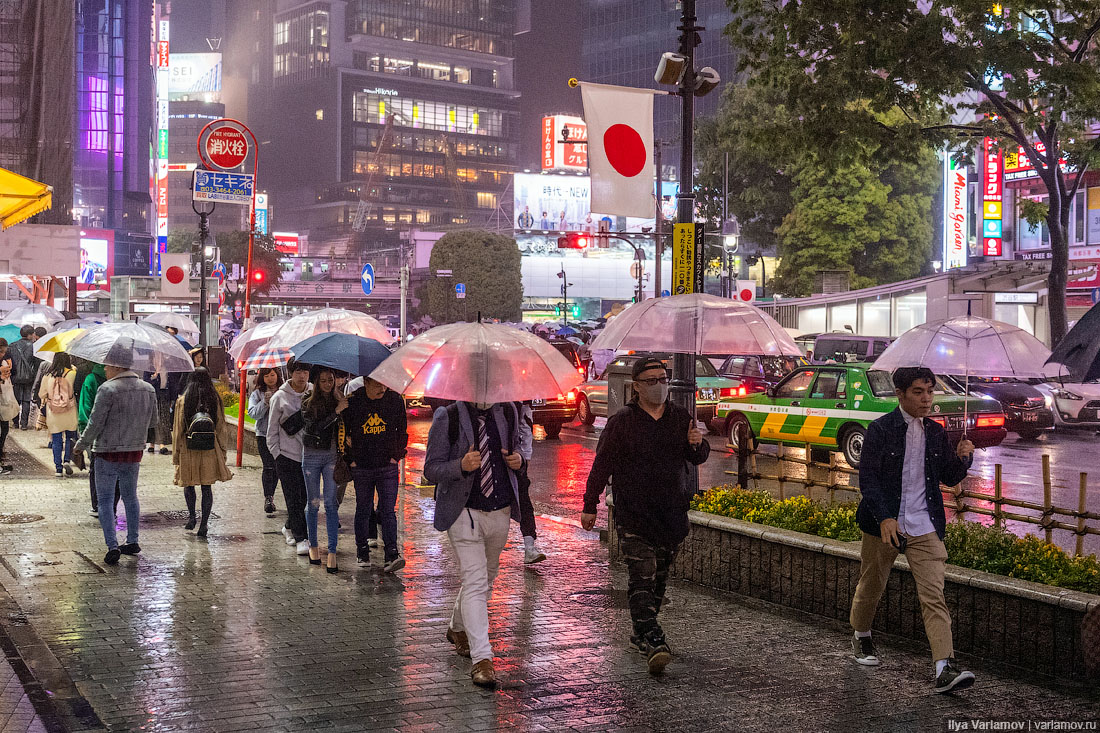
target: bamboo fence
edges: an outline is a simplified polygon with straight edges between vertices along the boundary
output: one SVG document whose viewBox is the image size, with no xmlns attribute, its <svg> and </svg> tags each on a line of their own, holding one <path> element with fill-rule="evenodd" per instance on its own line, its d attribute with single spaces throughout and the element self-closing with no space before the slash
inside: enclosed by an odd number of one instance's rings
<svg viewBox="0 0 1100 733">
<path fill-rule="evenodd" d="M 945 498 L 945 507 L 951 508 L 960 519 L 969 514 L 991 516 L 995 527 L 1003 528 L 1006 519 L 1041 526 L 1046 542 L 1051 543 L 1053 530 L 1062 530 L 1075 534 L 1075 555 L 1082 555 L 1085 535 L 1100 535 L 1100 527 L 1092 524 L 1100 521 L 1100 513 L 1086 511 L 1087 472 L 1079 472 L 1078 508 L 1059 507 L 1052 504 L 1052 480 L 1049 454 L 1042 454 L 1043 503 L 1004 497 L 1001 464 L 994 464 L 993 494 L 964 488 L 975 480 L 969 477 L 955 487 L 940 486 Z M 840 464 L 838 454 L 831 452 L 827 463 L 811 460 L 813 445 L 805 444 L 805 458 L 791 455 L 787 446 L 779 444 L 775 454 L 760 452 L 758 447 L 737 451 L 738 470 L 725 472 L 738 477 L 738 483 L 745 487 L 748 480 L 777 482 L 780 500 L 785 498 L 790 485 L 803 487 L 811 499 L 815 488 L 827 493 L 830 502 L 834 501 L 836 491 L 844 491 L 859 494 L 859 487 L 839 482 L 839 477 L 858 475 L 858 470 Z M 758 471 L 756 459 L 758 455 L 777 459 L 777 472 L 774 476 Z M 805 467 L 805 476 L 789 475 L 787 465 L 796 465 Z M 811 469 L 826 469 L 828 477 L 824 481 L 811 477 Z"/>
</svg>

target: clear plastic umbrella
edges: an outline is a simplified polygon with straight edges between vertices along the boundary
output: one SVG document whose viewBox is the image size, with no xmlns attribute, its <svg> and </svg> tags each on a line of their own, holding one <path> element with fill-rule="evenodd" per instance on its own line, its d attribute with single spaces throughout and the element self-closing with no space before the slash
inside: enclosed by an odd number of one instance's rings
<svg viewBox="0 0 1100 733">
<path fill-rule="evenodd" d="M 921 324 L 905 332 L 892 343 L 874 362 L 874 369 L 890 372 L 904 366 L 924 366 L 938 374 L 965 375 L 965 390 L 968 395 L 970 376 L 989 377 L 1040 378 L 1045 376 L 1043 366 L 1052 351 L 1032 335 L 1016 326 L 970 315 Z M 968 405 L 964 400 L 964 426 L 968 418 Z"/>
<path fill-rule="evenodd" d="M 242 362 L 246 360 L 265 346 L 274 334 L 283 326 L 286 321 L 268 321 L 241 332 L 233 341 L 228 350 L 229 354 L 238 362 Z M 242 365 L 238 363 L 238 368 Z"/>
<path fill-rule="evenodd" d="M 177 338 L 158 328 L 140 323 L 127 322 L 103 324 L 88 330 L 68 343 L 65 350 L 70 354 L 97 363 L 130 369 L 137 372 L 193 372 L 192 359 Z"/>
<path fill-rule="evenodd" d="M 433 328 L 400 348 L 370 374 L 372 378 L 402 394 L 472 402 L 493 403 L 555 397 L 566 393 L 583 380 L 573 365 L 549 343 L 528 333 L 497 324 L 457 323 Z"/>
<path fill-rule="evenodd" d="M 182 335 L 188 335 L 193 336 L 193 341 L 198 339 L 199 331 L 198 325 L 189 317 L 182 314 L 166 311 L 162 311 L 143 318 L 141 322 L 155 325 L 164 328 L 173 327 Z"/>
<path fill-rule="evenodd" d="M 267 345 L 271 348 L 287 349 L 314 335 L 331 332 L 353 334 L 373 339 L 385 345 L 394 341 L 387 328 L 376 319 L 363 313 L 344 309 L 326 308 L 297 315 L 282 323 L 282 327 L 273 335 Z"/>
<path fill-rule="evenodd" d="M 65 320 L 65 316 L 59 311 L 49 306 L 31 303 L 15 307 L 0 321 L 0 325 L 10 324 L 20 326 L 31 325 L 36 327 L 40 326 L 50 329 L 56 323 Z"/>
<path fill-rule="evenodd" d="M 758 308 L 750 304 L 706 294 L 697 293 L 647 300 L 630 306 L 608 323 L 591 344 L 592 349 L 641 350 L 659 353 L 773 355 L 802 356 L 802 351 L 779 323 Z"/>
</svg>

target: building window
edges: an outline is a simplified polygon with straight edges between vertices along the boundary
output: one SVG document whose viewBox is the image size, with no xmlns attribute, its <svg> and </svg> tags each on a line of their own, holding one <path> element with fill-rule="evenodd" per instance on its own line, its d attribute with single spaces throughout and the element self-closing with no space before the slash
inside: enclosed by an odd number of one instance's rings
<svg viewBox="0 0 1100 733">
<path fill-rule="evenodd" d="M 324 110 L 322 109 L 317 109 L 315 112 L 315 118 L 319 121 L 323 121 L 324 119 Z"/>
<path fill-rule="evenodd" d="M 478 208 L 496 209 L 498 205 L 498 199 L 497 194 L 486 192 L 477 192 L 477 204 Z"/>
<path fill-rule="evenodd" d="M 395 115 L 395 126 L 427 129 L 495 137 L 502 137 L 506 132 L 506 115 L 503 111 L 427 100 L 419 100 L 402 97 L 386 96 L 363 92 L 356 92 L 353 99 L 353 118 L 355 122 L 379 124 L 384 124 L 386 114 Z"/>
</svg>

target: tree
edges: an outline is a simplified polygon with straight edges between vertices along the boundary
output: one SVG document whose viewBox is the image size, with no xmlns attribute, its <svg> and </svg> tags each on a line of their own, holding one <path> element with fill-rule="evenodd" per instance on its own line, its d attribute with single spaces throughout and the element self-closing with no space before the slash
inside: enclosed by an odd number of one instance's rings
<svg viewBox="0 0 1100 733">
<path fill-rule="evenodd" d="M 421 310 L 439 324 L 465 320 L 473 321 L 479 312 L 484 318 L 496 318 L 508 321 L 518 321 L 521 316 L 522 294 L 521 255 L 514 239 L 485 231 L 461 231 L 447 233 L 435 243 L 430 258 L 430 270 L 451 270 L 453 277 L 435 277 L 427 283 L 427 307 Z M 463 301 L 456 297 L 455 284 L 465 284 L 466 297 Z"/>
<path fill-rule="evenodd" d="M 1096 37 L 1100 30 L 1100 6 L 1093 0 L 1025 0 L 1007 7 L 985 0 L 854 3 L 838 0 L 726 0 L 736 19 L 725 30 L 740 51 L 740 69 L 753 71 L 784 91 L 784 101 L 815 139 L 822 154 L 844 159 L 869 140 L 884 147 L 910 151 L 920 143 L 948 146 L 960 156 L 971 156 L 983 137 L 995 138 L 1003 151 L 1024 150 L 1049 195 L 1046 210 L 1030 207 L 1027 213 L 1045 216 L 1051 239 L 1052 267 L 1048 280 L 1051 340 L 1057 342 L 1067 331 L 1065 295 L 1068 265 L 1069 206 L 1087 170 L 1100 164 L 1100 141 L 1089 133 L 1100 106 L 1100 69 Z M 885 122 L 878 115 L 895 108 L 905 115 Z M 1057 162 L 1063 160 L 1077 173 L 1071 182 Z"/>
<path fill-rule="evenodd" d="M 932 199 L 938 184 L 938 166 L 931 149 L 918 147 L 901 157 L 871 141 L 854 146 L 849 160 L 841 165 L 818 152 L 813 139 L 806 136 L 802 123 L 787 110 L 779 90 L 764 84 L 730 86 L 719 114 L 700 125 L 700 178 L 707 191 L 718 191 L 717 199 L 709 205 L 720 210 L 728 152 L 729 209 L 742 224 L 742 239 L 758 248 L 777 246 L 782 259 L 773 286 L 776 292 L 791 296 L 810 295 L 817 270 L 852 270 L 852 285 L 859 287 L 898 281 L 917 276 L 932 250 Z M 895 112 L 878 116 L 888 120 Z"/>
</svg>

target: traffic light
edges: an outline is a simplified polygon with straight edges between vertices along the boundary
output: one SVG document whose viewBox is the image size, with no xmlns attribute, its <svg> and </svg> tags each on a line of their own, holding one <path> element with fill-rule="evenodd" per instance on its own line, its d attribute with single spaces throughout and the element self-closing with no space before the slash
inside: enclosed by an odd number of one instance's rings
<svg viewBox="0 0 1100 733">
<path fill-rule="evenodd" d="M 266 274 L 261 270 L 254 270 L 251 276 L 253 285 L 258 286 L 262 285 L 266 279 Z"/>
<path fill-rule="evenodd" d="M 592 242 L 592 238 L 586 234 L 573 232 L 565 235 L 558 238 L 557 243 L 558 248 L 567 249 L 578 249 L 583 250 L 588 248 Z"/>
</svg>

